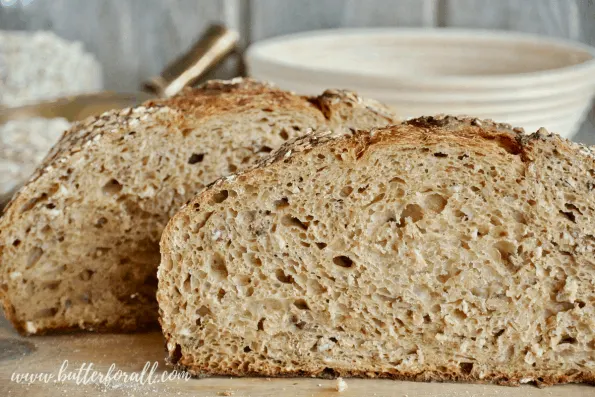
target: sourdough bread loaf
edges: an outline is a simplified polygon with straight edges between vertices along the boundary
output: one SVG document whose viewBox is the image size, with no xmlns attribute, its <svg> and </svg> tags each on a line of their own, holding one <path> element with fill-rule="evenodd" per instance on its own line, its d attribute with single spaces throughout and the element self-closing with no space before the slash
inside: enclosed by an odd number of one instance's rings
<svg viewBox="0 0 595 397">
<path fill-rule="evenodd" d="M 445 117 L 415 119 L 401 125 L 344 135 L 322 131 L 294 140 L 246 172 L 222 178 L 186 205 L 171 219 L 162 236 L 157 299 L 170 362 L 196 375 L 329 376 L 354 376 L 420 380 L 492 382 L 511 385 L 533 382 L 546 385 L 569 382 L 595 382 L 595 157 L 592 151 L 543 130 L 528 136 L 487 121 Z"/>
<path fill-rule="evenodd" d="M 33 334 L 66 329 L 119 330 L 130 331 L 157 324 L 156 272 L 159 261 L 159 238 L 168 220 L 182 205 L 206 185 L 219 177 L 244 168 L 288 140 L 317 127 L 344 128 L 364 128 L 396 122 L 392 113 L 381 105 L 344 91 L 328 91 L 319 97 L 304 98 L 255 81 L 238 79 L 231 82 L 214 81 L 170 99 L 152 101 L 135 108 L 107 112 L 74 126 L 50 153 L 44 163 L 8 206 L 0 222 L 0 292 L 6 314 L 20 332 Z"/>
</svg>

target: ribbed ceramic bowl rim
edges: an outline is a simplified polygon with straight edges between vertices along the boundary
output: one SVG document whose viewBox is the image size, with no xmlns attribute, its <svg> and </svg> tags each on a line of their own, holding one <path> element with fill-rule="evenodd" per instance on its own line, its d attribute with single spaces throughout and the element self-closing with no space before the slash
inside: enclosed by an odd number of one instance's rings
<svg viewBox="0 0 595 397">
<path fill-rule="evenodd" d="M 248 74 L 258 79 L 271 81 L 286 89 L 288 84 L 310 88 L 310 94 L 319 94 L 321 90 L 328 88 L 347 88 L 367 97 L 386 100 L 392 96 L 400 100 L 419 103 L 462 102 L 481 102 L 487 104 L 500 102 L 507 103 L 512 100 L 524 101 L 529 100 L 540 101 L 544 99 L 553 99 L 561 97 L 584 97 L 587 102 L 595 90 L 595 80 L 592 85 L 583 82 L 571 81 L 558 87 L 543 85 L 528 87 L 519 87 L 513 91 L 509 88 L 489 91 L 484 90 L 470 91 L 461 91 L 452 86 L 452 91 L 433 91 L 429 90 L 417 91 L 413 88 L 406 90 L 384 86 L 380 87 L 366 85 L 361 82 L 347 86 L 343 83 L 329 79 L 322 83 L 279 75 L 275 75 L 253 70 Z"/>
<path fill-rule="evenodd" d="M 246 59 L 249 69 L 251 64 L 261 64 L 273 66 L 278 73 L 303 74 L 309 74 L 311 78 L 322 78 L 325 74 L 348 79 L 358 79 L 358 84 L 367 84 L 387 87 L 402 78 L 406 85 L 417 86 L 441 87 L 462 85 L 486 88 L 521 87 L 548 84 L 585 77 L 595 80 L 595 48 L 581 43 L 565 39 L 546 37 L 527 33 L 491 30 L 450 28 L 352 28 L 348 29 L 340 29 L 318 30 L 276 37 L 257 42 L 249 47 L 246 54 Z M 362 37 L 375 35 L 404 39 L 408 37 L 423 38 L 434 38 L 438 40 L 455 39 L 473 40 L 479 43 L 485 40 L 515 43 L 535 44 L 556 46 L 572 51 L 587 52 L 592 58 L 582 63 L 553 69 L 502 75 L 437 76 L 422 75 L 418 76 L 408 74 L 400 76 L 380 73 L 339 71 L 317 67 L 297 66 L 288 61 L 277 58 L 268 51 L 270 46 L 285 42 L 288 46 L 292 42 L 309 39 L 322 38 L 354 36 Z M 316 45 L 311 40 L 310 45 Z"/>
</svg>

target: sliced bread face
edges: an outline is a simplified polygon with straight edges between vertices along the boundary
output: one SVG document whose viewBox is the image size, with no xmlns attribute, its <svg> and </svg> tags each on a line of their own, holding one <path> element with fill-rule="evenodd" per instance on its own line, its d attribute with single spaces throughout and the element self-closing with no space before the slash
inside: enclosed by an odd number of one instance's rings
<svg viewBox="0 0 595 397">
<path fill-rule="evenodd" d="M 44 164 L 14 198 L 0 221 L 0 291 L 6 315 L 20 332 L 32 334 L 76 328 L 113 331 L 131 331 L 157 324 L 156 273 L 160 259 L 159 239 L 168 219 L 188 200 L 209 183 L 222 176 L 247 167 L 285 142 L 314 128 L 326 126 L 333 128 L 363 128 L 393 123 L 397 120 L 386 108 L 373 101 L 363 100 L 348 92 L 335 91 L 313 98 L 304 98 L 252 80 L 240 79 L 229 82 L 214 81 L 170 99 L 150 102 L 136 108 L 108 112 L 79 124 L 66 134 L 45 160 Z"/>
<path fill-rule="evenodd" d="M 161 240 L 158 299 L 170 362 L 196 375 L 329 376 L 355 376 L 421 380 L 494 382 L 504 384 L 535 383 L 595 382 L 595 156 L 587 149 L 542 131 L 528 137 L 489 122 L 448 117 L 416 119 L 401 125 L 341 136 L 321 131 L 288 143 L 253 169 L 217 181 L 179 211 L 168 223 Z"/>
</svg>

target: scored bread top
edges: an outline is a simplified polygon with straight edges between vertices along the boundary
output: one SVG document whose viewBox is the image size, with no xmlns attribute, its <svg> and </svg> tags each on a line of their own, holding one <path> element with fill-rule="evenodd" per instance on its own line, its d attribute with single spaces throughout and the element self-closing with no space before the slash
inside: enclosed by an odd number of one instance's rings
<svg viewBox="0 0 595 397">
<path fill-rule="evenodd" d="M 437 115 L 411 119 L 398 125 L 376 128 L 368 130 L 333 131 L 326 129 L 319 129 L 289 141 L 250 167 L 242 171 L 222 177 L 212 182 L 208 187 L 218 185 L 255 172 L 272 164 L 282 161 L 289 162 L 294 157 L 313 148 L 325 145 L 329 146 L 337 146 L 343 143 L 360 147 L 361 153 L 374 144 L 385 142 L 404 141 L 437 142 L 446 137 L 450 137 L 462 143 L 480 147 L 489 147 L 489 142 L 496 142 L 497 146 L 505 148 L 509 153 L 527 155 L 525 148 L 530 146 L 532 141 L 539 140 L 550 140 L 553 145 L 562 147 L 575 153 L 595 159 L 595 146 L 588 146 L 568 140 L 543 128 L 531 134 L 526 134 L 522 128 L 514 127 L 506 123 L 499 123 L 489 120 L 461 116 Z M 201 194 L 197 196 L 185 205 L 201 201 Z"/>
<path fill-rule="evenodd" d="M 106 134 L 117 134 L 129 129 L 158 113 L 167 113 L 165 122 L 182 129 L 187 125 L 195 124 L 201 120 L 220 115 L 225 112 L 240 112 L 246 109 L 255 109 L 263 107 L 283 104 L 297 110 L 304 108 L 316 108 L 330 121 L 342 106 L 349 109 L 357 105 L 385 118 L 388 124 L 397 122 L 394 113 L 381 103 L 372 99 L 363 98 L 351 91 L 329 89 L 317 97 L 301 97 L 281 89 L 270 83 L 257 81 L 249 78 L 237 78 L 230 80 L 211 80 L 196 88 L 187 88 L 177 95 L 171 98 L 151 100 L 138 107 L 112 110 L 86 119 L 73 125 L 50 151 L 21 190 L 17 192 L 5 207 L 2 213 L 7 213 L 10 207 L 22 194 L 24 189 L 42 175 L 56 168 L 68 167 L 70 157 L 79 152 L 86 146 L 99 144 Z M 220 95 L 226 93 L 234 95 Z"/>
</svg>

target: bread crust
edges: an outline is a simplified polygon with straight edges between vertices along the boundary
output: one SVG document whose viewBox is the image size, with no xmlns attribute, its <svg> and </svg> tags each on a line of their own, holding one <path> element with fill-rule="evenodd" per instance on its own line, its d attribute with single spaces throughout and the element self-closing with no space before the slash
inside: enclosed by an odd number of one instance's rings
<svg viewBox="0 0 595 397">
<path fill-rule="evenodd" d="M 465 147 L 481 149 L 484 153 L 504 150 L 511 154 L 518 155 L 527 166 L 540 154 L 531 149 L 538 142 L 547 142 L 557 150 L 580 156 L 595 165 L 595 148 L 574 143 L 542 129 L 530 135 L 509 125 L 473 118 L 447 116 L 419 117 L 397 125 L 365 131 L 351 131 L 340 134 L 324 130 L 316 131 L 287 143 L 251 168 L 217 180 L 182 208 L 175 217 L 171 219 L 162 236 L 161 245 L 162 255 L 169 253 L 168 241 L 173 233 L 175 219 L 188 216 L 203 205 L 209 203 L 221 189 L 233 188 L 234 181 L 248 182 L 259 180 L 264 171 L 284 163 L 289 164 L 316 148 L 328 153 L 332 149 L 355 149 L 358 158 L 365 155 L 370 148 L 377 145 L 386 145 L 402 142 L 411 146 L 417 143 L 423 145 L 448 141 Z M 316 368 L 308 368 L 298 371 L 281 371 L 265 367 L 256 372 L 230 368 L 216 370 L 193 362 L 191 356 L 185 356 L 180 349 L 177 357 L 168 356 L 168 363 L 195 376 L 208 376 L 331 377 L 385 378 L 399 380 L 422 381 L 490 383 L 511 386 L 517 386 L 523 383 L 532 383 L 540 387 L 563 383 L 586 383 L 595 384 L 595 371 L 584 371 L 569 373 L 546 375 L 539 371 L 509 374 L 497 372 L 487 373 L 481 377 L 454 371 L 446 371 L 430 368 L 418 373 L 395 370 L 390 372 L 371 372 L 356 370 L 334 369 L 327 371 Z M 161 316 L 160 320 L 167 344 L 177 344 L 170 333 L 174 326 L 166 323 Z"/>
<path fill-rule="evenodd" d="M 319 97 L 305 98 L 280 89 L 271 84 L 246 78 L 238 78 L 228 81 L 215 80 L 210 81 L 195 89 L 187 89 L 172 98 L 152 100 L 137 107 L 109 111 L 97 116 L 91 117 L 74 125 L 51 150 L 26 184 L 16 193 L 5 207 L 0 218 L 0 298 L 7 318 L 21 334 L 28 334 L 25 320 L 20 321 L 11 300 L 7 286 L 9 282 L 3 250 L 8 247 L 8 242 L 3 241 L 3 232 L 19 222 L 19 210 L 37 196 L 36 185 L 41 178 L 57 179 L 57 175 L 67 169 L 93 148 L 109 143 L 115 137 L 124 136 L 151 117 L 153 122 L 166 127 L 174 127 L 179 130 L 191 129 L 212 118 L 216 118 L 224 114 L 263 109 L 268 110 L 282 109 L 316 115 L 319 119 L 324 120 L 343 107 L 348 108 L 363 107 L 387 119 L 387 123 L 396 122 L 395 116 L 386 108 L 374 101 L 362 99 L 357 95 L 347 91 L 328 91 Z M 56 326 L 36 328 L 35 334 L 82 329 L 104 332 L 133 332 L 152 328 L 158 324 L 154 318 L 151 322 L 142 314 L 135 318 L 126 318 L 111 324 L 80 324 L 76 326 Z M 321 106 L 327 109 L 327 113 L 321 113 Z"/>
<path fill-rule="evenodd" d="M 434 369 L 426 370 L 418 373 L 400 371 L 395 369 L 394 372 L 378 372 L 334 369 L 330 370 L 308 370 L 276 372 L 270 368 L 257 372 L 228 369 L 224 371 L 213 371 L 206 366 L 175 364 L 168 360 L 168 364 L 177 370 L 188 372 L 191 376 L 200 378 L 204 377 L 219 376 L 254 377 L 277 377 L 282 378 L 305 377 L 328 379 L 334 379 L 340 377 L 387 379 L 403 381 L 436 382 L 459 382 L 483 384 L 493 384 L 513 387 L 529 383 L 541 388 L 558 384 L 575 383 L 583 383 L 595 385 L 595 374 L 587 372 L 581 372 L 570 375 L 552 375 L 544 376 L 538 373 L 528 373 L 509 375 L 502 373 L 488 373 L 481 379 L 475 376 L 467 375 L 453 371 L 448 373 Z M 524 379 L 534 379 L 528 382 Z"/>
</svg>

